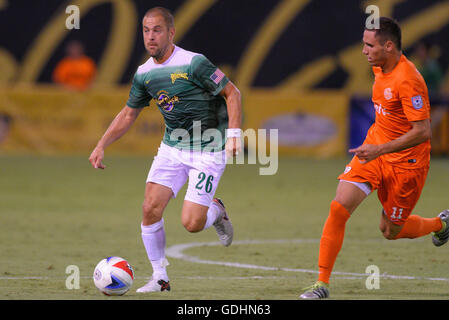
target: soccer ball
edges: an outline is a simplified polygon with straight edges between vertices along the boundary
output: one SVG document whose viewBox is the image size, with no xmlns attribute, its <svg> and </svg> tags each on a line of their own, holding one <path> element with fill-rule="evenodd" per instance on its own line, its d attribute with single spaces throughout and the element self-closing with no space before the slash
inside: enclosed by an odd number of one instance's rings
<svg viewBox="0 0 449 320">
<path fill-rule="evenodd" d="M 95 285 L 100 291 L 106 295 L 112 296 L 123 295 L 129 290 L 133 283 L 134 275 L 133 269 L 125 259 L 115 256 L 111 256 L 100 261 L 95 268 L 93 276 L 93 280 Z"/>
</svg>

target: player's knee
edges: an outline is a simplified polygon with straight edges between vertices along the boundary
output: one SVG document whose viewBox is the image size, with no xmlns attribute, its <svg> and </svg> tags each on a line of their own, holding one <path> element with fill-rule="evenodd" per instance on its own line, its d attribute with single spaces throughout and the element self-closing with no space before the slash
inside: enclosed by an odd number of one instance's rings
<svg viewBox="0 0 449 320">
<path fill-rule="evenodd" d="M 151 199 L 146 199 L 143 203 L 142 208 L 143 214 L 143 218 L 151 220 L 156 219 L 162 217 L 163 207 L 163 205 L 154 199 L 149 198 Z"/>
<path fill-rule="evenodd" d="M 203 230 L 204 226 L 204 222 L 198 219 L 189 218 L 185 218 L 181 220 L 184 227 L 188 232 L 195 233 Z"/>
<path fill-rule="evenodd" d="M 386 227 L 385 223 L 381 222 L 379 226 L 379 229 L 382 234 L 383 234 L 385 233 L 387 228 Z"/>
<path fill-rule="evenodd" d="M 401 231 L 403 227 L 402 225 L 396 225 L 386 219 L 385 220 L 385 216 L 382 216 L 381 222 L 379 227 L 381 232 L 385 239 L 389 240 L 393 240 L 397 239 L 399 234 Z"/>
<path fill-rule="evenodd" d="M 385 229 L 382 233 L 385 239 L 390 240 L 394 240 L 394 236 L 391 234 L 392 233 L 386 230 Z"/>
<path fill-rule="evenodd" d="M 386 228 L 382 231 L 381 229 L 381 231 L 385 239 L 390 240 L 396 240 L 398 235 L 399 231 L 394 231 L 388 228 Z"/>
<path fill-rule="evenodd" d="M 191 233 L 195 233 L 201 231 L 202 229 L 202 225 L 201 227 L 198 223 L 192 222 L 184 222 L 183 225 L 187 231 Z"/>
</svg>

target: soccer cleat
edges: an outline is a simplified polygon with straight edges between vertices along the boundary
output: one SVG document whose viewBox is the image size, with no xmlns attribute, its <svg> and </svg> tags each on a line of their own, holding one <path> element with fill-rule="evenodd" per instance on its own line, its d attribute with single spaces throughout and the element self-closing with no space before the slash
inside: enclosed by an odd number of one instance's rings
<svg viewBox="0 0 449 320">
<path fill-rule="evenodd" d="M 307 290 L 302 294 L 300 296 L 301 299 L 322 299 L 329 298 L 330 294 L 329 292 L 328 285 L 325 283 L 321 281 L 317 281 L 315 284 L 309 287 L 304 288 L 303 290 Z"/>
<path fill-rule="evenodd" d="M 171 290 L 170 283 L 169 281 L 164 281 L 166 280 L 159 279 L 152 277 L 148 283 L 142 287 L 137 289 L 136 292 L 140 293 L 155 292 L 169 291 Z"/>
<path fill-rule="evenodd" d="M 216 221 L 213 225 L 215 228 L 220 241 L 224 246 L 228 246 L 232 243 L 233 237 L 233 232 L 234 234 L 232 223 L 231 223 L 229 218 L 225 209 L 225 207 L 221 199 L 217 198 L 212 199 L 216 205 L 217 204 L 221 209 L 221 213 L 218 217 Z"/>
<path fill-rule="evenodd" d="M 449 210 L 445 210 L 438 215 L 438 216 L 441 220 L 443 227 L 439 232 L 436 232 L 432 233 L 432 241 L 435 246 L 440 246 L 446 243 L 449 239 Z"/>
</svg>

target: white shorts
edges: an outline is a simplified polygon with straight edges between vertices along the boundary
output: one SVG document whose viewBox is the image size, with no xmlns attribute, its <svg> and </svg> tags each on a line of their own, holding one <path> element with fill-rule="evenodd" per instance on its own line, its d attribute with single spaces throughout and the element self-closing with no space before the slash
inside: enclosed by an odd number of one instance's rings
<svg viewBox="0 0 449 320">
<path fill-rule="evenodd" d="M 217 187 L 226 165 L 226 158 L 225 151 L 217 152 L 207 152 L 182 150 L 169 146 L 162 142 L 151 166 L 146 182 L 151 182 L 171 188 L 173 192 L 173 198 L 175 198 L 180 190 L 188 180 L 188 187 L 184 199 L 208 207 L 212 201 Z"/>
</svg>

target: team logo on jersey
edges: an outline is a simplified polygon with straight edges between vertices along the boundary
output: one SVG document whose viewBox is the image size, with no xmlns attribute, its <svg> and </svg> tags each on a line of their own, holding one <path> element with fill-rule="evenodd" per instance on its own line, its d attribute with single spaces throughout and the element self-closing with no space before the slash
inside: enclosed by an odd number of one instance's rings
<svg viewBox="0 0 449 320">
<path fill-rule="evenodd" d="M 411 99 L 413 107 L 417 110 L 421 109 L 423 106 L 423 100 L 421 96 L 419 95 L 412 97 Z"/>
<path fill-rule="evenodd" d="M 169 76 L 171 77 L 172 84 L 178 79 L 183 79 L 188 80 L 188 76 L 187 73 L 175 72 L 177 73 L 173 73 Z"/>
<path fill-rule="evenodd" d="M 353 167 L 347 166 L 346 165 L 344 172 L 344 174 L 348 173 L 352 168 Z"/>
<path fill-rule="evenodd" d="M 158 97 L 156 100 L 157 105 L 166 111 L 168 112 L 172 111 L 176 102 L 179 102 L 179 98 L 176 96 L 170 97 L 166 91 L 162 90 L 158 92 Z"/>
<path fill-rule="evenodd" d="M 384 96 L 386 100 L 390 100 L 393 96 L 391 89 L 392 88 L 386 88 L 384 91 Z"/>
</svg>

